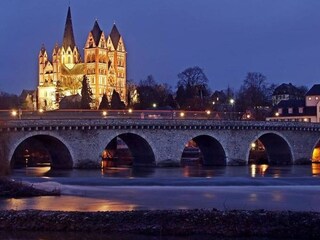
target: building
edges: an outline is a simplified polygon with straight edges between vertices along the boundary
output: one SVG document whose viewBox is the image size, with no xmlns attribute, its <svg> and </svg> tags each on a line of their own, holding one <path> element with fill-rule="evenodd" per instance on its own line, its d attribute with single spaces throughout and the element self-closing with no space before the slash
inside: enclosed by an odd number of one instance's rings
<svg viewBox="0 0 320 240">
<path fill-rule="evenodd" d="M 37 100 L 39 109 L 50 110 L 59 108 L 59 101 L 65 96 L 75 95 L 81 91 L 81 81 L 84 75 L 88 76 L 89 84 L 92 90 L 94 100 L 93 107 L 97 107 L 103 95 L 106 94 L 110 101 L 113 90 L 116 90 L 120 95 L 122 101 L 126 102 L 126 51 L 124 41 L 115 24 L 114 24 L 109 35 L 101 30 L 97 20 L 95 21 L 92 29 L 89 33 L 83 48 L 84 50 L 84 56 L 83 61 L 78 47 L 77 47 L 74 35 L 70 8 L 69 6 L 66 20 L 62 43 L 61 45 L 56 44 L 52 52 L 52 58 L 50 59 L 44 45 L 41 49 L 38 57 L 39 63 L 38 95 Z"/>
<path fill-rule="evenodd" d="M 275 89 L 272 95 L 272 105 L 274 106 L 278 104 L 283 100 L 303 100 L 304 98 L 304 94 L 301 92 L 302 91 L 290 83 L 289 84 L 283 83 L 282 84 L 275 88 Z"/>
<path fill-rule="evenodd" d="M 281 100 L 274 108 L 274 116 L 265 119 L 271 121 L 293 121 L 316 122 L 320 122 L 320 84 L 316 84 L 307 92 L 303 100 L 290 99 L 288 100 Z"/>
</svg>

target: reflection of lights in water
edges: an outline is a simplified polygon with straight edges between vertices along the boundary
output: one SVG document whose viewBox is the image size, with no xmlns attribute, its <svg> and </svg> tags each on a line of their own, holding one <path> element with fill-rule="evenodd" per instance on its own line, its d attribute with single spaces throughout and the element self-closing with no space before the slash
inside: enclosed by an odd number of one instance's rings
<svg viewBox="0 0 320 240">
<path fill-rule="evenodd" d="M 272 194 L 272 200 L 278 202 L 282 202 L 283 200 L 283 194 L 279 191 L 273 191 Z"/>
<path fill-rule="evenodd" d="M 318 163 L 312 163 L 312 175 L 315 176 L 319 176 L 320 174 L 320 164 Z"/>
<path fill-rule="evenodd" d="M 256 166 L 257 165 L 253 164 L 250 166 L 251 170 L 251 177 L 255 177 L 256 175 Z"/>
<path fill-rule="evenodd" d="M 266 171 L 267 170 L 269 166 L 266 164 L 259 165 L 253 164 L 250 166 L 251 172 L 250 170 L 251 176 L 252 177 L 256 177 L 257 174 L 261 176 L 264 176 Z"/>
<path fill-rule="evenodd" d="M 214 199 L 217 197 L 213 194 L 209 193 L 204 193 L 203 195 L 205 198 Z"/>
<path fill-rule="evenodd" d="M 50 171 L 51 167 L 49 166 L 45 166 L 47 167 L 27 167 L 25 168 L 25 172 L 26 176 L 42 176 L 46 173 Z"/>
<path fill-rule="evenodd" d="M 22 210 L 25 209 L 51 210 L 53 211 L 57 210 L 62 211 L 131 211 L 137 209 L 137 205 L 119 201 L 113 201 L 102 199 L 95 199 L 83 197 L 73 196 L 61 196 L 59 197 L 44 197 L 30 198 L 14 199 L 10 199 L 6 201 L 7 204 L 6 209 Z"/>
<path fill-rule="evenodd" d="M 251 193 L 249 196 L 249 201 L 254 202 L 258 200 L 258 197 L 256 193 Z"/>
</svg>

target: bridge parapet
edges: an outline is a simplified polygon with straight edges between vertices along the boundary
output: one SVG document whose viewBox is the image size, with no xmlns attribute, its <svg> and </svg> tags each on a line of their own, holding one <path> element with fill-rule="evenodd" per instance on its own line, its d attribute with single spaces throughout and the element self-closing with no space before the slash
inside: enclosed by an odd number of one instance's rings
<svg viewBox="0 0 320 240">
<path fill-rule="evenodd" d="M 182 120 L 154 119 L 152 120 L 146 119 L 81 119 L 77 120 L 60 119 L 58 120 L 11 120 L 3 122 L 0 126 L 0 132 L 11 131 L 21 131 L 66 130 L 116 129 L 159 129 L 166 130 L 164 129 L 185 130 L 253 130 L 276 131 L 293 131 L 320 132 L 320 124 L 315 123 L 293 122 L 280 122 L 258 121 L 228 121 L 206 120 L 190 120 L 186 119 Z"/>
</svg>

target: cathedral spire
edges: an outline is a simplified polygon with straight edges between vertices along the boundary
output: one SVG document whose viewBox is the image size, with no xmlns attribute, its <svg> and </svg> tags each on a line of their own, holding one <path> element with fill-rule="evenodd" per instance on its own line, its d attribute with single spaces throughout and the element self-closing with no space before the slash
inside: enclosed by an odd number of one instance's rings
<svg viewBox="0 0 320 240">
<path fill-rule="evenodd" d="M 71 15 L 71 11 L 70 6 L 69 6 L 66 20 L 64 33 L 62 46 L 66 49 L 70 46 L 71 49 L 73 50 L 76 45 L 75 42 L 73 31 L 72 20 Z"/>
<path fill-rule="evenodd" d="M 121 36 L 115 24 L 115 22 L 113 26 L 113 27 L 110 33 L 110 37 L 114 47 L 115 47 L 116 50 Z"/>
<path fill-rule="evenodd" d="M 94 24 L 93 29 L 91 31 L 92 34 L 96 45 L 98 45 L 102 34 L 102 30 L 100 28 L 97 19 Z"/>
</svg>

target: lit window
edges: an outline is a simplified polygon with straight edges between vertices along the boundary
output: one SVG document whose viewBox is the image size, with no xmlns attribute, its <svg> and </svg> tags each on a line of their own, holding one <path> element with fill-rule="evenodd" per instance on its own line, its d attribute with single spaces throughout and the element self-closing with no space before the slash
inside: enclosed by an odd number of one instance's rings
<svg viewBox="0 0 320 240">
<path fill-rule="evenodd" d="M 314 98 L 317 100 L 318 100 L 318 97 Z"/>
<path fill-rule="evenodd" d="M 303 107 L 299 107 L 299 110 L 298 110 L 301 115 L 303 112 Z"/>
<path fill-rule="evenodd" d="M 278 111 L 279 114 L 282 114 L 282 108 L 279 108 Z"/>
<path fill-rule="evenodd" d="M 293 108 L 288 108 L 288 113 L 291 114 L 293 113 Z"/>
</svg>

